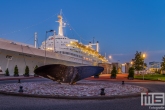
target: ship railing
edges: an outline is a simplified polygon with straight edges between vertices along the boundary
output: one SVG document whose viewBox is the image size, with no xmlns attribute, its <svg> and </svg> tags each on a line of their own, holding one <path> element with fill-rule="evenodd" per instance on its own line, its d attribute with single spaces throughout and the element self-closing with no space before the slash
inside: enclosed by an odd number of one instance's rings
<svg viewBox="0 0 165 110">
<path fill-rule="evenodd" d="M 67 46 L 72 46 L 76 48 L 78 48 L 85 53 L 89 54 L 95 57 L 96 57 L 104 62 L 107 62 L 106 58 L 98 53 L 98 52 L 88 46 L 86 46 L 77 42 L 71 41 L 69 45 L 68 43 Z"/>
</svg>

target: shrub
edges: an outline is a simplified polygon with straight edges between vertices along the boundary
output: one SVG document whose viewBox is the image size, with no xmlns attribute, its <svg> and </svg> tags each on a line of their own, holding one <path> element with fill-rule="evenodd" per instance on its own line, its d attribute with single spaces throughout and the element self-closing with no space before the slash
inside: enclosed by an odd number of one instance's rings
<svg viewBox="0 0 165 110">
<path fill-rule="evenodd" d="M 16 65 L 14 69 L 14 76 L 19 76 L 19 73 L 17 65 Z"/>
<path fill-rule="evenodd" d="M 24 76 L 29 76 L 29 67 L 27 66 L 26 65 L 25 72 Z"/>
<path fill-rule="evenodd" d="M 131 67 L 129 69 L 128 79 L 131 79 L 129 78 L 133 79 L 134 77 L 134 69 L 135 68 Z"/>
<path fill-rule="evenodd" d="M 10 76 L 9 73 L 8 67 L 5 72 L 5 76 Z"/>
<path fill-rule="evenodd" d="M 117 71 L 115 66 L 113 66 L 113 68 L 111 72 L 111 78 L 116 78 Z"/>
</svg>

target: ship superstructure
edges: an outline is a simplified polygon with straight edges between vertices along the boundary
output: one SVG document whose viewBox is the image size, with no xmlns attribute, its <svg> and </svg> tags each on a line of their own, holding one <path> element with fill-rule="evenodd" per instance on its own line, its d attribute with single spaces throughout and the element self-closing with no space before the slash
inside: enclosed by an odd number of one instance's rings
<svg viewBox="0 0 165 110">
<path fill-rule="evenodd" d="M 82 45 L 84 44 L 78 42 L 78 40 L 69 38 L 64 36 L 63 33 L 63 19 L 61 14 L 57 17 L 59 18 L 58 22 L 59 24 L 58 35 L 54 30 L 46 31 L 49 32 L 53 32 L 53 35 L 48 37 L 45 41 L 43 41 L 39 49 L 36 45 L 37 37 L 37 33 L 35 33 L 35 46 L 32 46 L 25 44 L 15 42 L 2 39 L 0 39 L 0 66 L 3 72 L 8 68 L 11 75 L 14 73 L 14 67 L 17 65 L 19 69 L 19 74 L 24 74 L 25 68 L 27 66 L 29 66 L 30 72 L 32 75 L 35 65 L 40 66 L 48 64 L 62 64 L 70 66 L 75 66 L 94 65 L 98 65 L 98 63 L 107 62 L 107 61 L 103 56 L 99 54 L 99 44 L 98 42 L 94 44 L 89 43 L 88 45 Z M 92 49 L 92 45 L 96 45 L 96 50 Z"/>
</svg>

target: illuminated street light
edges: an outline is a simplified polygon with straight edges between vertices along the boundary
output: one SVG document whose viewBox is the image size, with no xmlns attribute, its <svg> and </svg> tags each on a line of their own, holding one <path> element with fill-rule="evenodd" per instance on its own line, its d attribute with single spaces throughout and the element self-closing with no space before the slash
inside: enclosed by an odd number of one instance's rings
<svg viewBox="0 0 165 110">
<path fill-rule="evenodd" d="M 142 57 L 145 58 L 146 56 L 146 54 L 142 54 Z"/>
<path fill-rule="evenodd" d="M 130 61 L 131 65 L 133 64 L 132 60 L 131 63 Z"/>
<path fill-rule="evenodd" d="M 111 62 L 112 56 L 110 54 L 109 58 L 109 62 Z"/>
</svg>

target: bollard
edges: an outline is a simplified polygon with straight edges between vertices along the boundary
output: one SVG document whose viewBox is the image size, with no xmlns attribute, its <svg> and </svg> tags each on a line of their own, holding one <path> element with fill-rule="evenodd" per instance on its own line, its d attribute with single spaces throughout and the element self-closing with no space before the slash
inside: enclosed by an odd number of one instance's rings
<svg viewBox="0 0 165 110">
<path fill-rule="evenodd" d="M 102 88 L 101 91 L 100 95 L 105 95 L 104 88 Z"/>
<path fill-rule="evenodd" d="M 18 92 L 23 93 L 23 86 L 20 86 L 20 88 Z"/>
<path fill-rule="evenodd" d="M 122 81 L 122 85 L 124 85 L 124 81 Z"/>
<path fill-rule="evenodd" d="M 20 83 L 20 79 L 18 79 L 18 83 Z"/>
</svg>

